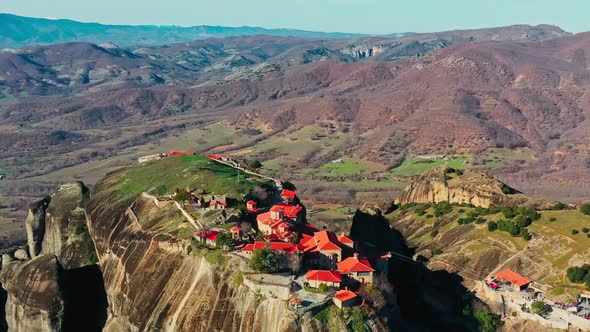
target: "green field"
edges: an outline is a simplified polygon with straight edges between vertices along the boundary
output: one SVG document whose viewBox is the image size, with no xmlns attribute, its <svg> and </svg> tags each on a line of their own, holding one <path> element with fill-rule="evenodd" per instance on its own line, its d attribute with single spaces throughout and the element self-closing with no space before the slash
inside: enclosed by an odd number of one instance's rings
<svg viewBox="0 0 590 332">
<path fill-rule="evenodd" d="M 169 157 L 143 165 L 138 165 L 127 170 L 121 177 L 121 187 L 119 191 L 123 194 L 135 194 L 153 190 L 160 194 L 172 193 L 177 188 L 204 189 L 207 193 L 226 194 L 230 197 L 239 198 L 257 186 L 256 182 L 248 181 L 242 172 L 239 182 L 238 179 L 238 171 L 230 167 L 218 163 L 198 155 L 184 155 Z M 260 179 L 264 183 L 269 181 Z"/>
<path fill-rule="evenodd" d="M 400 166 L 397 167 L 392 170 L 392 173 L 399 176 L 412 176 L 419 175 L 433 168 L 445 165 L 457 169 L 464 169 L 470 166 L 467 162 L 469 158 L 465 156 L 458 156 L 454 157 L 449 157 L 449 160 L 437 159 L 422 159 L 414 157 L 405 159 Z"/>
</svg>

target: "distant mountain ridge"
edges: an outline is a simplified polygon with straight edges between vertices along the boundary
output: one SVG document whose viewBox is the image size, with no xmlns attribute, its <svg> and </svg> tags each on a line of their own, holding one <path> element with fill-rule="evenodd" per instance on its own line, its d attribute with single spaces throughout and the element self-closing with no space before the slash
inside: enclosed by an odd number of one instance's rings
<svg viewBox="0 0 590 332">
<path fill-rule="evenodd" d="M 289 36 L 309 38 L 357 38 L 369 36 L 365 34 L 309 31 L 290 29 L 269 29 L 258 27 L 230 27 L 201 25 L 189 27 L 169 26 L 141 25 L 136 26 L 128 25 L 108 25 L 96 23 L 87 23 L 64 19 L 55 20 L 51 19 L 24 17 L 0 12 L 0 48 L 15 48 L 32 45 L 60 43 L 76 41 L 83 41 L 98 44 L 109 42 L 122 46 L 137 45 L 159 45 L 184 42 L 215 37 L 220 38 L 245 35 L 257 35 L 261 34 L 275 36 Z M 412 33 L 397 34 L 398 35 L 407 35 Z"/>
</svg>

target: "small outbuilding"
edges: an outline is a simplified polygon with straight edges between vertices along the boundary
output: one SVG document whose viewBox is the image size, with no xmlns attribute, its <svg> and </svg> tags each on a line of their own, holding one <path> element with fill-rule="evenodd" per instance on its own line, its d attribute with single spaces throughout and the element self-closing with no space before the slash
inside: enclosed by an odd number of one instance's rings
<svg viewBox="0 0 590 332">
<path fill-rule="evenodd" d="M 340 284 L 342 280 L 341 274 L 337 271 L 321 270 L 311 270 L 307 272 L 305 278 L 307 283 L 312 287 L 317 288 L 322 283 L 323 283 L 330 287 L 340 288 Z"/>
<path fill-rule="evenodd" d="M 495 275 L 495 280 L 501 283 L 509 283 L 513 287 L 521 291 L 527 288 L 533 281 L 509 269 L 506 269 L 499 272 Z"/>
<path fill-rule="evenodd" d="M 334 295 L 333 300 L 334 304 L 339 308 L 347 307 L 351 307 L 359 304 L 360 302 L 360 297 L 355 293 L 349 290 L 340 290 Z"/>
</svg>

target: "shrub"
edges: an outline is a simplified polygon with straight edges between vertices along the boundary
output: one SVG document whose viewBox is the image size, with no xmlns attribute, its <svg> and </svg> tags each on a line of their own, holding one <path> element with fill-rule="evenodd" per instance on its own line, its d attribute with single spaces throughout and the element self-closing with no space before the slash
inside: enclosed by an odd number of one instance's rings
<svg viewBox="0 0 590 332">
<path fill-rule="evenodd" d="M 580 212 L 586 215 L 590 215 L 590 203 L 585 203 L 587 204 L 582 205 L 580 209 Z"/>
<path fill-rule="evenodd" d="M 228 248 L 233 248 L 234 243 L 232 238 L 230 234 L 226 233 L 222 233 L 217 236 L 216 243 L 216 247 L 221 249 Z"/>
<path fill-rule="evenodd" d="M 433 251 L 433 255 L 441 255 L 443 252 L 443 250 L 441 249 L 437 249 Z"/>
<path fill-rule="evenodd" d="M 439 230 L 434 230 L 430 232 L 430 236 L 433 238 L 437 236 L 439 232 L 437 231 Z"/>
<path fill-rule="evenodd" d="M 534 301 L 531 305 L 532 312 L 535 314 L 542 316 L 548 313 L 550 309 L 550 306 L 541 301 Z"/>
<path fill-rule="evenodd" d="M 557 221 L 557 218 L 556 217 L 553 217 L 549 218 L 550 223 L 551 222 L 553 222 Z"/>
<path fill-rule="evenodd" d="M 585 227 L 584 227 L 580 230 L 584 233 L 588 233 L 589 231 L 589 229 Z"/>
<path fill-rule="evenodd" d="M 578 267 L 571 267 L 567 269 L 566 274 L 568 278 L 569 281 L 573 283 L 582 283 L 588 276 L 590 268 L 590 265 L 586 264 L 585 265 Z"/>
<path fill-rule="evenodd" d="M 475 223 L 477 224 L 481 224 L 486 222 L 486 219 L 484 218 L 480 217 L 476 219 Z"/>
<path fill-rule="evenodd" d="M 497 230 L 498 226 L 497 228 L 497 223 L 493 221 L 492 221 L 488 223 L 488 230 L 492 232 Z"/>
<path fill-rule="evenodd" d="M 571 232 L 572 235 L 575 235 L 579 233 L 579 231 L 575 229 L 574 228 Z"/>
<path fill-rule="evenodd" d="M 267 245 L 265 248 L 254 251 L 250 264 L 250 267 L 254 270 L 258 272 L 270 273 L 278 271 L 279 267 L 279 254 L 274 251 Z"/>
<path fill-rule="evenodd" d="M 257 160 L 256 160 L 254 161 L 250 164 L 250 167 L 255 170 L 262 167 L 263 166 L 261 162 Z"/>
<path fill-rule="evenodd" d="M 319 292 L 324 292 L 324 293 L 328 291 L 328 287 L 326 283 L 320 283 L 317 288 Z"/>
<path fill-rule="evenodd" d="M 435 217 L 431 214 L 427 214 L 425 217 L 429 219 Z"/>
<path fill-rule="evenodd" d="M 438 217 L 440 217 L 449 213 L 452 212 L 453 208 L 453 206 L 447 202 L 440 202 L 433 205 L 434 211 L 435 212 L 434 215 Z"/>
<path fill-rule="evenodd" d="M 455 175 L 462 176 L 464 174 L 462 170 L 458 169 L 457 169 L 455 173 L 457 174 Z"/>
<path fill-rule="evenodd" d="M 481 332 L 492 332 L 496 331 L 498 327 L 500 322 L 500 318 L 498 316 L 491 313 L 485 310 L 477 310 L 474 314 L 475 319 L 478 321 L 480 328 Z"/>
<path fill-rule="evenodd" d="M 460 208 L 462 209 L 458 209 L 458 213 L 464 213 L 465 211 L 465 209 Z"/>
<path fill-rule="evenodd" d="M 560 202 L 559 202 L 549 207 L 549 210 L 564 210 L 568 208 L 568 206 L 567 205 Z"/>
</svg>

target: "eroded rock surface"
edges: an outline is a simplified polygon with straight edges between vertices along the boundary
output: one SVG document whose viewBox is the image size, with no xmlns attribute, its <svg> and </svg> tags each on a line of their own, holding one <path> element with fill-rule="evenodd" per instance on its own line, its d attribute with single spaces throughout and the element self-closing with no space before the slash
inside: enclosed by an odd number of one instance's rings
<svg viewBox="0 0 590 332">
<path fill-rule="evenodd" d="M 31 204 L 29 208 L 29 212 L 25 224 L 27 235 L 29 251 L 29 255 L 32 257 L 36 257 L 40 253 L 43 239 L 45 232 L 45 216 L 47 207 L 50 201 L 49 196 Z"/>
<path fill-rule="evenodd" d="M 526 203 L 530 200 L 503 183 L 486 174 L 468 170 L 462 171 L 462 174 L 452 173 L 446 173 L 447 167 L 441 167 L 432 169 L 421 176 L 414 182 L 408 186 L 403 190 L 395 201 L 396 204 L 419 203 L 432 203 L 445 202 L 461 204 L 470 204 L 481 207 L 488 207 L 491 205 L 513 205 Z"/>
</svg>

